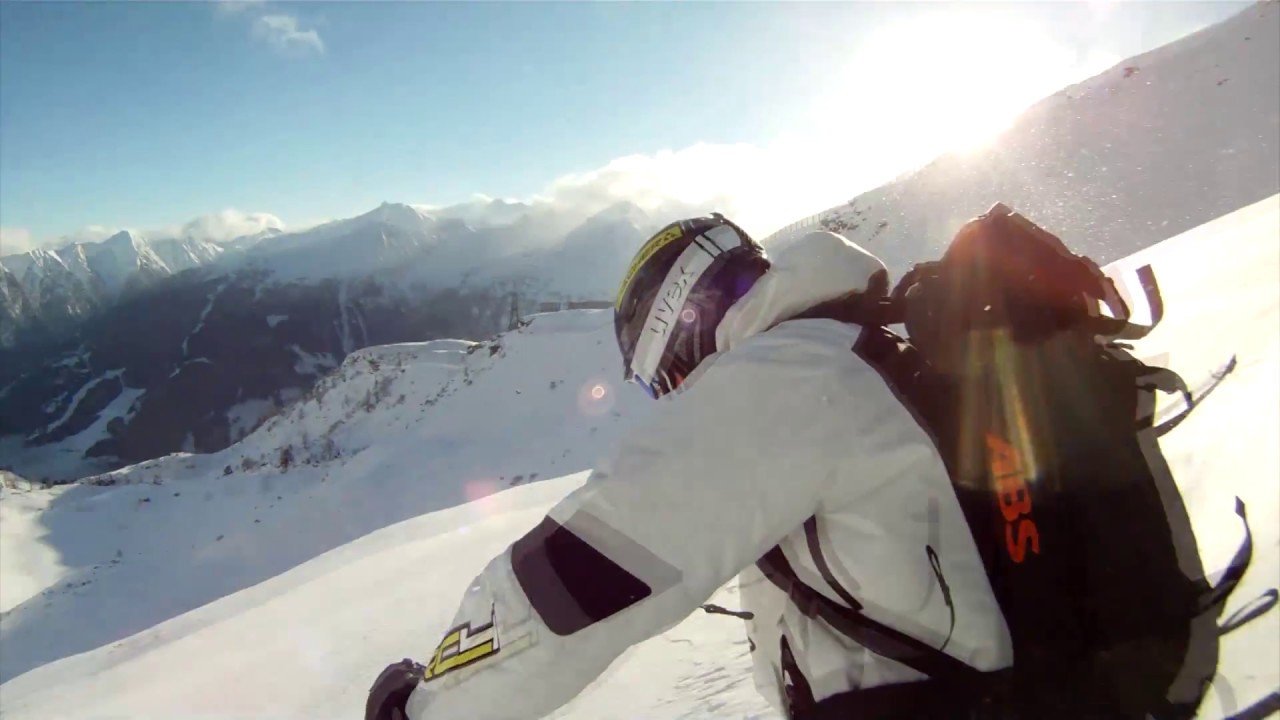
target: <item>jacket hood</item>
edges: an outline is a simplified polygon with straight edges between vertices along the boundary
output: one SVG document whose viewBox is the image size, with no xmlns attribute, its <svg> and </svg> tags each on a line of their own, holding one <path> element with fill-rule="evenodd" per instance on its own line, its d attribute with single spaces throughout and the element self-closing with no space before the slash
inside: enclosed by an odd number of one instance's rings
<svg viewBox="0 0 1280 720">
<path fill-rule="evenodd" d="M 771 251 L 769 255 L 771 267 L 740 300 L 729 309 L 717 328 L 716 343 L 718 352 L 728 350 L 737 344 L 819 304 L 868 287 L 872 275 L 878 271 L 888 271 L 878 258 L 842 236 L 828 231 L 814 231 Z"/>
</svg>

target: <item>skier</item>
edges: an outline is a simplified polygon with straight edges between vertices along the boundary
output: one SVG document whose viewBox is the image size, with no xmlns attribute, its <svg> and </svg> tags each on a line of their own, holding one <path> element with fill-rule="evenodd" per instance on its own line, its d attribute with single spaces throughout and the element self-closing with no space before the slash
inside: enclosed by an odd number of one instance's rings
<svg viewBox="0 0 1280 720">
<path fill-rule="evenodd" d="M 553 508 L 539 525 L 489 563 L 467 590 L 450 631 L 424 664 L 406 660 L 388 667 L 374 684 L 367 704 L 367 720 L 540 718 L 573 699 L 629 647 L 674 627 L 737 575 L 757 688 L 787 718 L 1050 717 L 1046 708 L 1080 695 L 1111 704 L 1096 717 L 1190 717 L 1216 664 L 1216 643 L 1190 672 L 1185 637 L 1165 643 L 1158 627 L 1135 635 L 1161 639 L 1146 656 L 1126 645 L 1116 662 L 1166 655 L 1179 667 L 1152 673 L 1162 698 L 1173 676 L 1192 678 L 1173 690 L 1163 716 L 1141 705 L 1151 698 L 1116 697 L 1108 666 L 1092 663 L 1070 637 L 1054 639 L 1065 652 L 1047 665 L 1034 660 L 1046 647 L 1016 603 L 1018 572 L 1044 548 L 1056 550 L 1054 504 L 1009 478 L 1037 460 L 1015 442 L 997 441 L 992 473 L 1001 473 L 997 512 L 983 516 L 956 481 L 954 447 L 939 442 L 927 416 L 895 379 L 896 340 L 874 349 L 864 320 L 890 303 L 888 274 L 883 262 L 837 233 L 814 231 L 769 256 L 744 230 L 721 215 L 674 222 L 645 243 L 625 273 L 615 305 L 615 327 L 627 378 L 663 404 L 650 420 L 635 427 L 585 483 Z M 1073 684 L 1039 705 L 1012 697 L 1048 676 L 1045 666 L 1102 678 Z M 1043 593 L 1049 632 L 1067 630 L 1051 599 Z M 1173 554 L 1139 548 L 1154 566 Z M 1203 578 L 1200 568 L 1183 568 L 1179 577 Z M 982 532 L 991 517 L 996 522 L 990 542 Z M 1015 651 L 1027 671 L 1013 674 Z M 1056 717 L 1082 716 L 1080 704 Z M 1030 578 L 1041 585 L 1060 576 Z"/>
</svg>

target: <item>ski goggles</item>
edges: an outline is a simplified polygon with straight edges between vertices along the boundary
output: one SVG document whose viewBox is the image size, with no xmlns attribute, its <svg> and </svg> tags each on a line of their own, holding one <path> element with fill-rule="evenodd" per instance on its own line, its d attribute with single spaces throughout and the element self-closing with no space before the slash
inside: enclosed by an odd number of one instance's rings
<svg viewBox="0 0 1280 720">
<path fill-rule="evenodd" d="M 633 373 L 630 379 L 631 382 L 638 386 L 652 399 L 657 399 L 662 394 L 655 382 L 647 382 L 638 374 Z"/>
<path fill-rule="evenodd" d="M 638 372 L 632 372 L 628 380 L 637 385 L 654 400 L 679 388 L 687 376 L 687 372 L 682 372 L 676 366 L 680 365 L 679 360 L 673 360 L 669 369 L 659 369 L 654 372 L 654 378 L 648 380 Z"/>
</svg>

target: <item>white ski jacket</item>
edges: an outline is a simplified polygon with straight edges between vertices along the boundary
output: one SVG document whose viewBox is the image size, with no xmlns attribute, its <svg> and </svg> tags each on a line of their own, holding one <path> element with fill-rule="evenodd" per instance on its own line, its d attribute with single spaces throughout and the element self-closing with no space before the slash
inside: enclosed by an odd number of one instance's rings
<svg viewBox="0 0 1280 720">
<path fill-rule="evenodd" d="M 717 332 L 721 352 L 704 362 L 646 423 L 636 427 L 582 487 L 555 506 L 540 525 L 489 564 L 466 593 L 451 631 L 428 662 L 427 679 L 415 689 L 408 706 L 411 719 L 515 720 L 541 717 L 576 697 L 626 649 L 678 624 L 736 575 L 754 656 L 756 687 L 785 715 L 785 684 L 797 670 L 817 701 L 852 690 L 921 680 L 920 673 L 860 646 L 818 618 L 806 616 L 754 563 L 777 546 L 802 582 L 838 603 L 851 594 L 867 616 L 935 647 L 981 671 L 1007 667 L 1013 659 L 1009 634 L 940 458 L 929 439 L 874 370 L 851 351 L 859 329 L 829 319 L 786 320 L 821 302 L 863 288 L 882 263 L 838 234 L 817 231 L 771 253 L 773 267 L 726 316 Z M 796 661 L 784 681 L 783 644 Z M 809 548 L 815 539 L 825 564 Z"/>
</svg>

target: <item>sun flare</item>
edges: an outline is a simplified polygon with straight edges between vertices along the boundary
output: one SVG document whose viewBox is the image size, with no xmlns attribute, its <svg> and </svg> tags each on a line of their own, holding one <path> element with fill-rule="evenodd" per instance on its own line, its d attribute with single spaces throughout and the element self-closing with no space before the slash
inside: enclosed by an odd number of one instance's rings
<svg viewBox="0 0 1280 720">
<path fill-rule="evenodd" d="M 834 75 L 833 85 L 819 102 L 824 111 L 878 139 L 876 153 L 904 155 L 925 159 L 942 152 L 966 152 L 988 145 L 1017 118 L 1020 111 L 1071 79 L 1077 55 L 1055 42 L 1039 26 L 1000 15 L 997 11 L 977 8 L 932 12 L 880 27 L 852 53 L 846 66 Z"/>
</svg>

